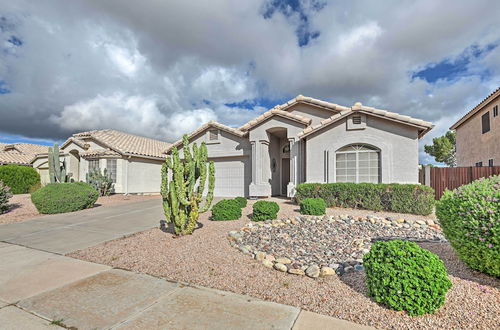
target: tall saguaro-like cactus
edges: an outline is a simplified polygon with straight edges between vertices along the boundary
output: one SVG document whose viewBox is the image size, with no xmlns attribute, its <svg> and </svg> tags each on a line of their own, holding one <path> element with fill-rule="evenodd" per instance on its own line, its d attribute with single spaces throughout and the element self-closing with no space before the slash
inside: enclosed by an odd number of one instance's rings
<svg viewBox="0 0 500 330">
<path fill-rule="evenodd" d="M 167 223 L 173 223 L 174 229 L 176 235 L 185 235 L 190 234 L 194 231 L 200 213 L 204 213 L 209 209 L 212 202 L 215 183 L 215 167 L 213 162 L 207 162 L 207 148 L 204 142 L 198 147 L 195 142 L 190 149 L 188 135 L 183 135 L 183 149 L 184 159 L 180 158 L 179 153 L 176 147 L 172 148 L 171 156 L 167 157 L 165 162 L 162 167 L 162 174 L 161 193 L 163 200 L 163 208 Z M 208 189 L 205 204 L 201 206 L 207 178 L 208 175 Z"/>
<path fill-rule="evenodd" d="M 58 144 L 54 142 L 54 146 L 48 148 L 48 162 L 50 182 L 55 183 L 68 182 L 69 178 L 66 172 L 66 165 L 64 160 L 61 166 L 60 160 L 60 156 Z"/>
</svg>

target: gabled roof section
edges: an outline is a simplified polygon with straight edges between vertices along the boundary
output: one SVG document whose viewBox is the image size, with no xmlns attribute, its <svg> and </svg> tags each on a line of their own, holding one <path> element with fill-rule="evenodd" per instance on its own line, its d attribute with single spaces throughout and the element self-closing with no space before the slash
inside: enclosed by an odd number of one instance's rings
<svg viewBox="0 0 500 330">
<path fill-rule="evenodd" d="M 89 146 L 85 142 L 85 141 L 79 139 L 73 136 L 69 138 L 59 147 L 62 149 L 64 148 L 71 143 L 73 143 L 86 150 Z"/>
<path fill-rule="evenodd" d="M 359 113 L 363 113 L 386 119 L 404 124 L 413 126 L 419 129 L 419 138 L 420 138 L 433 128 L 433 123 L 425 121 L 408 116 L 400 115 L 396 113 L 370 107 L 364 106 L 358 101 L 354 106 L 323 120 L 318 124 L 314 126 L 310 126 L 298 134 L 299 138 L 302 138 L 320 130 L 352 114 Z"/>
<path fill-rule="evenodd" d="M 455 123 L 449 128 L 453 130 L 455 130 L 456 129 L 465 122 L 486 106 L 487 104 L 495 98 L 500 96 L 500 87 L 499 87 L 484 99 L 477 105 L 471 110 L 462 117 Z"/>
<path fill-rule="evenodd" d="M 31 154 L 25 154 L 8 152 L 0 151 L 0 165 L 8 164 L 25 165 L 27 166 L 30 165 L 30 161 L 35 156 Z"/>
<path fill-rule="evenodd" d="M 47 152 L 48 146 L 34 144 L 28 143 L 14 143 L 10 144 L 0 143 L 0 164 L 7 164 L 30 165 L 32 159 L 37 153 Z"/>
<path fill-rule="evenodd" d="M 165 142 L 158 140 L 130 134 L 115 130 L 109 129 L 99 130 L 77 133 L 73 135 L 75 139 L 83 142 L 86 137 L 94 140 L 98 143 L 116 152 L 121 155 L 128 155 L 143 156 L 157 158 L 164 158 L 164 150 L 170 146 L 170 143 Z"/>
<path fill-rule="evenodd" d="M 241 130 L 224 125 L 215 121 L 209 121 L 188 135 L 188 139 L 190 139 L 199 134 L 205 131 L 210 128 L 216 128 L 239 137 L 244 137 L 247 133 Z M 177 147 L 181 145 L 182 143 L 182 139 L 180 139 L 169 146 L 165 151 L 165 153 L 168 153 L 174 146 Z"/>
<path fill-rule="evenodd" d="M 298 122 L 306 126 L 311 123 L 311 119 L 303 116 L 297 115 L 292 114 L 286 111 L 278 109 L 276 107 L 272 109 L 265 112 L 261 115 L 245 124 L 238 129 L 242 131 L 247 131 L 263 122 L 271 117 L 276 116 L 282 117 L 293 121 Z"/>
<path fill-rule="evenodd" d="M 303 104 L 307 104 L 322 108 L 328 110 L 336 112 L 344 111 L 349 109 L 349 107 L 342 106 L 337 104 L 317 99 L 301 95 L 298 96 L 281 105 L 274 107 L 277 109 L 283 110 L 287 110 L 293 106 L 300 103 Z"/>
</svg>

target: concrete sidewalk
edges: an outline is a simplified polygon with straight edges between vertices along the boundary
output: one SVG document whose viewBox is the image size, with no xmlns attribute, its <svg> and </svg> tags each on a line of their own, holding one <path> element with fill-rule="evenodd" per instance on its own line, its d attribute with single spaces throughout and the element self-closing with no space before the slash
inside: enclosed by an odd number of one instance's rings
<svg viewBox="0 0 500 330">
<path fill-rule="evenodd" d="M 78 212 L 46 216 L 25 221 L 0 226 L 0 241 L 20 245 L 58 254 L 65 254 L 92 246 L 111 240 L 151 228 L 159 225 L 161 218 L 163 220 L 161 202 L 157 199 L 151 200 L 96 208 Z"/>
<path fill-rule="evenodd" d="M 1 329 L 55 329 L 59 326 L 72 327 L 82 329 L 263 329 L 369 329 L 356 324 L 301 310 L 295 307 L 264 301 L 250 297 L 222 291 L 168 281 L 164 279 L 108 267 L 16 245 L 0 243 L 0 325 Z"/>
</svg>

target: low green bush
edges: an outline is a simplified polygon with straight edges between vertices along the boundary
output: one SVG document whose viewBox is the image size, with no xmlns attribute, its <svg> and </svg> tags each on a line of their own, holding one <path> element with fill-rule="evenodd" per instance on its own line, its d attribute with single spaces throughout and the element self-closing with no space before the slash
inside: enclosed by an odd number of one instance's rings
<svg viewBox="0 0 500 330">
<path fill-rule="evenodd" d="M 361 183 L 330 183 L 326 184 L 314 183 L 306 183 L 300 184 L 296 187 L 295 199 L 299 202 L 306 198 L 322 198 L 326 203 L 327 207 L 336 207 L 359 208 L 377 211 L 387 211 L 425 215 L 432 214 L 435 202 L 434 197 L 434 191 L 431 187 L 415 184 L 383 184 Z"/>
<path fill-rule="evenodd" d="M 233 200 L 237 201 L 241 208 L 243 208 L 247 206 L 247 199 L 243 197 L 237 197 Z"/>
<path fill-rule="evenodd" d="M 395 240 L 386 242 L 378 241 L 373 244 L 370 251 L 363 258 L 366 275 L 366 280 L 369 293 L 377 302 L 385 305 L 392 309 L 400 311 L 407 311 L 411 316 L 433 313 L 444 304 L 446 294 L 452 284 L 448 277 L 445 266 L 439 257 L 431 252 L 423 249 L 413 242 Z"/>
<path fill-rule="evenodd" d="M 500 278 L 500 176 L 494 176 L 489 178 L 474 181 L 468 185 L 464 185 L 452 191 L 446 191 L 436 206 L 436 214 L 445 236 L 457 253 L 461 260 L 465 262 L 469 267 Z"/>
<path fill-rule="evenodd" d="M 8 208 L 8 202 L 12 195 L 10 192 L 10 188 L 8 186 L 4 185 L 2 181 L 0 181 L 0 214 L 7 212 Z"/>
<path fill-rule="evenodd" d="M 239 219 L 242 215 L 240 204 L 236 200 L 232 199 L 225 199 L 227 200 L 222 200 L 215 204 L 212 208 L 212 220 L 219 221 L 231 220 L 235 220 Z"/>
<path fill-rule="evenodd" d="M 326 205 L 325 201 L 321 198 L 307 198 L 300 201 L 300 213 L 306 215 L 324 215 L 326 212 Z"/>
<path fill-rule="evenodd" d="M 253 204 L 253 213 L 252 220 L 255 221 L 259 221 L 276 219 L 279 211 L 279 206 L 276 202 L 268 201 L 258 201 Z"/>
<path fill-rule="evenodd" d="M 57 183 L 49 184 L 37 190 L 31 195 L 31 199 L 39 212 L 43 214 L 50 214 L 71 212 L 93 207 L 99 196 L 98 192 L 93 187 L 86 183 L 80 182 L 73 183 Z"/>
<path fill-rule="evenodd" d="M 40 177 L 37 171 L 33 168 L 28 166 L 14 165 L 0 165 L 0 181 L 1 181 L 10 188 L 13 194 L 22 194 L 29 193 L 31 188 L 36 185 L 40 183 Z"/>
</svg>

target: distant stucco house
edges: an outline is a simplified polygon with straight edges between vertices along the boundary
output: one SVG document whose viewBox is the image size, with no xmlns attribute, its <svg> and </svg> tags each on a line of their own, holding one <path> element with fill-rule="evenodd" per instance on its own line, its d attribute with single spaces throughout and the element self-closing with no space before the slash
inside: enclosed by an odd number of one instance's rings
<svg viewBox="0 0 500 330">
<path fill-rule="evenodd" d="M 481 102 L 461 118 L 449 128 L 456 131 L 456 145 L 457 165 L 466 167 L 471 166 L 500 166 L 500 117 L 499 113 L 500 99 L 500 88 L 498 88 Z"/>
<path fill-rule="evenodd" d="M 277 106 L 238 128 L 232 128 L 213 121 L 204 125 L 189 135 L 190 142 L 207 143 L 209 159 L 215 161 L 216 173 L 215 196 L 293 196 L 296 184 L 307 182 L 347 182 L 418 183 L 418 143 L 420 138 L 434 126 L 429 122 L 370 107 L 357 103 L 350 108 L 300 95 L 284 104 Z M 168 154 L 174 146 L 182 150 L 182 141 L 178 141 L 166 150 Z"/>
<path fill-rule="evenodd" d="M 25 143 L 14 143 L 10 144 L 0 143 L 0 165 L 11 164 L 21 165 L 26 166 L 31 166 L 31 161 L 38 153 L 47 152 L 47 146 L 35 144 Z"/>
<path fill-rule="evenodd" d="M 125 133 L 115 130 L 105 129 L 78 133 L 73 135 L 62 144 L 60 148 L 61 158 L 66 161 L 66 171 L 71 174 L 71 178 L 76 181 L 85 181 L 87 172 L 98 167 L 102 171 L 105 167 L 115 182 L 114 189 L 116 193 L 158 193 L 160 189 L 160 170 L 166 156 L 164 152 L 171 144 L 157 140 Z M 32 161 L 33 166 L 41 175 L 42 183 L 49 183 L 47 148 L 44 153 L 37 155 Z"/>
</svg>

